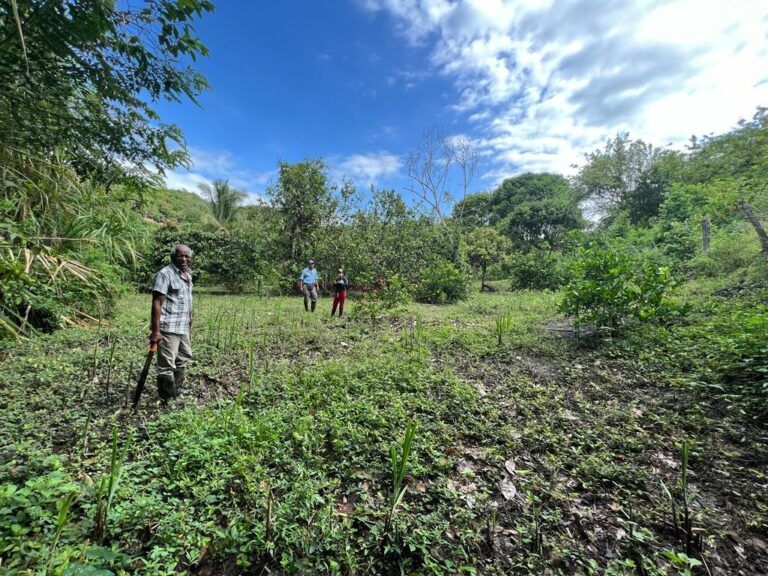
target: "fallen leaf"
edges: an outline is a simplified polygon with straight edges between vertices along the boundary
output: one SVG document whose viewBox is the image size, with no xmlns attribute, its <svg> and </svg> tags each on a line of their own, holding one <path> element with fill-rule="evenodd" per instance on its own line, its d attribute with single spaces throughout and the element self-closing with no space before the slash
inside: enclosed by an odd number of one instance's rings
<svg viewBox="0 0 768 576">
<path fill-rule="evenodd" d="M 417 492 L 422 493 L 426 492 L 426 484 L 422 481 L 421 481 L 416 484 L 415 489 Z"/>
<path fill-rule="evenodd" d="M 503 496 L 506 500 L 511 500 L 516 496 L 517 490 L 513 483 L 506 477 L 501 480 L 500 484 L 500 488 Z"/>
<path fill-rule="evenodd" d="M 516 470 L 516 464 L 513 458 L 509 458 L 504 464 L 505 469 L 510 475 L 514 475 Z"/>
</svg>

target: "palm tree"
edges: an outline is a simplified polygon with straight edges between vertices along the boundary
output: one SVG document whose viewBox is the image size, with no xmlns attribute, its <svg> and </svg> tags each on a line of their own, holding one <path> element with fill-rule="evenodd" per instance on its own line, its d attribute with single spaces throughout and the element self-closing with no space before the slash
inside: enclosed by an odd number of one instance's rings
<svg viewBox="0 0 768 576">
<path fill-rule="evenodd" d="M 230 186 L 227 179 L 217 179 L 213 181 L 212 186 L 206 183 L 199 184 L 200 189 L 208 200 L 213 216 L 222 227 L 226 227 L 236 216 L 243 200 L 247 199 L 247 193 L 243 191 Z"/>
</svg>

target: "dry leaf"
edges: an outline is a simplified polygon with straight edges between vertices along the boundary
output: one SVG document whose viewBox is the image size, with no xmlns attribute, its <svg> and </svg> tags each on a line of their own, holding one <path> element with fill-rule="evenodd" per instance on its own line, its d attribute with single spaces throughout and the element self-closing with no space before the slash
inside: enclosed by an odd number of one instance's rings
<svg viewBox="0 0 768 576">
<path fill-rule="evenodd" d="M 516 468 L 516 464 L 513 458 L 509 458 L 504 464 L 505 469 L 510 475 L 514 475 L 515 473 Z"/>
<path fill-rule="evenodd" d="M 513 483 L 509 479 L 505 477 L 500 483 L 500 487 L 503 497 L 507 500 L 511 500 L 516 496 L 517 490 Z"/>
</svg>

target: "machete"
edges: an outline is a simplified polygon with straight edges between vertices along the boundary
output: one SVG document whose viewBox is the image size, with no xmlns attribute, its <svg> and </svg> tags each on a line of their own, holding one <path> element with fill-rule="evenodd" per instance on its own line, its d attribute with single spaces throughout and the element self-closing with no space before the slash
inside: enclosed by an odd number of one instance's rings
<svg viewBox="0 0 768 576">
<path fill-rule="evenodd" d="M 137 384 L 133 397 L 133 410 L 136 411 L 138 405 L 141 397 L 152 361 L 154 355 L 157 349 L 157 343 L 154 342 L 150 344 L 149 352 L 147 354 L 146 359 Z"/>
</svg>

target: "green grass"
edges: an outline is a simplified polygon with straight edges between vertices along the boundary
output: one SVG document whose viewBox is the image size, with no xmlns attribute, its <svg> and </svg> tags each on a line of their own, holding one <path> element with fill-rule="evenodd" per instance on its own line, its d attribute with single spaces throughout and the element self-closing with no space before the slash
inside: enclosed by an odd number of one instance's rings
<svg viewBox="0 0 768 576">
<path fill-rule="evenodd" d="M 3 349 L 0 423 L 0 569 L 9 574 L 77 574 L 89 565 L 117 574 L 677 574 L 685 543 L 675 535 L 670 499 L 661 486 L 673 486 L 680 474 L 679 443 L 693 439 L 687 463 L 691 525 L 704 533 L 700 559 L 723 574 L 757 574 L 768 565 L 761 543 L 768 524 L 764 432 L 734 411 L 722 411 L 717 401 L 679 385 L 684 376 L 658 331 L 643 345 L 641 332 L 598 348 L 584 346 L 548 329 L 556 315 L 558 295 L 536 292 L 478 294 L 455 306 L 409 305 L 401 315 L 375 324 L 330 318 L 330 301 L 322 298 L 314 315 L 305 313 L 300 299 L 199 295 L 195 301 L 194 362 L 190 369 L 191 396 L 169 409 L 162 409 L 150 382 L 137 415 L 130 412 L 130 398 L 146 349 L 149 299 L 139 294 L 122 299 L 116 317 L 96 328 L 72 328 Z M 406 464 L 397 449 L 410 422 L 416 425 Z M 495 319 L 508 315 L 511 319 L 499 345 Z M 733 551 L 733 534 L 741 543 L 743 555 Z M 112 444 L 112 429 L 119 429 L 119 447 Z M 113 496 L 105 508 L 105 490 Z"/>
</svg>

